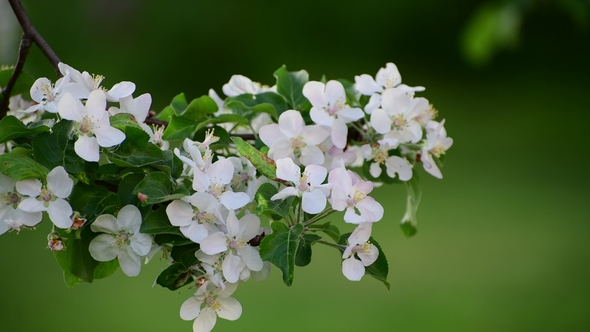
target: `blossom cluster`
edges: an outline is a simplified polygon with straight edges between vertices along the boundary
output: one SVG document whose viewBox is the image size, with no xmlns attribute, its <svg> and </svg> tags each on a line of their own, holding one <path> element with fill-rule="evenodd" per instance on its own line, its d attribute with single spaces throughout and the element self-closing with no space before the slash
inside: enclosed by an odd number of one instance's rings
<svg viewBox="0 0 590 332">
<path fill-rule="evenodd" d="M 171 105 L 156 117 L 168 127 L 150 127 L 151 95 L 144 94 L 134 98 L 135 83 L 121 82 L 108 89 L 101 86 L 103 77 L 79 71 L 62 63 L 58 66 L 63 76 L 54 83 L 46 78 L 37 79 L 30 90 L 31 103 L 13 96 L 10 114 L 22 129 L 8 136 L 0 155 L 10 163 L 34 166 L 29 173 L 6 168 L 0 174 L 0 233 L 36 226 L 46 214 L 55 227 L 49 237 L 49 245 L 60 261 L 59 252 L 69 250 L 69 243 L 83 243 L 95 262 L 112 273 L 118 266 L 106 264 L 115 260 L 127 276 L 140 274 L 142 260 L 149 261 L 158 251 L 169 264 L 155 282 L 172 290 L 188 285 L 196 285 L 197 291 L 180 306 L 181 319 L 194 320 L 193 331 L 211 331 L 218 317 L 230 320 L 238 319 L 242 312 L 241 304 L 231 296 L 240 283 L 250 279 L 263 280 L 269 275 L 271 263 L 282 269 L 287 285 L 293 280 L 285 271 L 293 268 L 282 255 L 295 255 L 295 251 L 285 250 L 279 240 L 282 236 L 296 247 L 322 243 L 340 250 L 342 274 L 349 280 L 358 281 L 367 273 L 366 267 L 373 266 L 387 276 L 387 262 L 372 236 L 373 224 L 383 219 L 385 208 L 370 195 L 377 184 L 413 181 L 418 163 L 434 177 L 441 178 L 441 160 L 454 141 L 446 135 L 445 121 L 436 121 L 437 111 L 425 98 L 414 96 L 425 88 L 404 86 L 396 66 L 390 62 L 373 77 L 367 74 L 356 76 L 354 83 L 343 81 L 301 81 L 301 91 L 284 91 L 280 79 L 291 74 L 284 69 L 277 70 L 278 85 L 268 87 L 236 74 L 222 89 L 225 99 L 211 89 L 208 95 L 188 104 L 180 94 Z M 336 211 L 343 212 L 342 221 L 355 226 L 354 232 L 341 235 L 334 225 L 316 223 Z M 42 145 L 37 137 L 57 139 L 64 148 L 48 157 L 42 156 Z M 229 137 L 250 137 L 253 145 L 230 144 Z"/>
</svg>

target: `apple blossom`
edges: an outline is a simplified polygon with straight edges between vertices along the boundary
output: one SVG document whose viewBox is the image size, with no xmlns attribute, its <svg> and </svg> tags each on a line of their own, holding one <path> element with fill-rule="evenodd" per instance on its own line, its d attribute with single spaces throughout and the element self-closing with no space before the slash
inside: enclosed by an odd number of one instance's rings
<svg viewBox="0 0 590 332">
<path fill-rule="evenodd" d="M 45 186 L 37 179 L 29 179 L 16 182 L 16 188 L 19 193 L 23 195 L 29 196 L 22 199 L 18 206 L 18 208 L 26 212 L 33 213 L 47 211 L 52 222 L 59 228 L 69 228 L 73 223 L 71 216 L 73 211 L 70 205 L 65 199 L 70 196 L 74 183 L 62 166 L 58 166 L 48 173 Z"/>
<path fill-rule="evenodd" d="M 364 222 L 378 222 L 383 216 L 384 211 L 382 206 L 371 197 L 366 196 L 373 190 L 373 183 L 370 181 L 364 181 L 359 178 L 358 175 L 342 167 L 338 167 L 329 172 L 328 182 L 333 185 L 330 200 L 331 205 L 334 210 L 342 211 L 347 209 L 343 221 L 356 224 Z"/>
<path fill-rule="evenodd" d="M 111 147 L 121 143 L 125 138 L 125 134 L 119 130 L 110 126 L 109 113 L 105 110 L 106 104 L 106 96 L 102 90 L 95 90 L 91 92 L 85 105 L 68 93 L 65 94 L 61 99 L 58 106 L 60 116 L 65 119 L 74 121 L 78 123 L 78 138 L 73 146 L 75 151 L 83 160 L 96 162 L 100 160 L 99 146 L 106 147 Z"/>
<path fill-rule="evenodd" d="M 376 110 L 372 112 L 370 121 L 373 128 L 380 134 L 385 134 L 385 138 L 393 138 L 398 139 L 400 143 L 410 142 L 415 143 L 419 141 L 422 137 L 422 130 L 420 124 L 413 119 L 429 107 L 428 101 L 423 98 L 414 98 L 402 90 L 393 88 L 395 89 L 388 89 L 383 92 L 382 103 L 382 108 Z"/>
<path fill-rule="evenodd" d="M 442 174 L 436 163 L 433 161 L 432 155 L 438 158 L 446 152 L 453 144 L 453 139 L 448 137 L 444 128 L 444 120 L 439 123 L 435 121 L 430 121 L 427 125 L 427 136 L 422 149 L 421 160 L 426 171 L 437 178 L 442 178 Z"/>
<path fill-rule="evenodd" d="M 102 88 L 101 85 L 104 76 L 100 75 L 92 75 L 85 71 L 81 73 L 69 65 L 59 62 L 58 67 L 62 75 L 70 77 L 71 82 L 67 88 L 71 91 L 75 89 L 76 93 L 71 93 L 80 99 L 87 99 L 92 91 L 100 90 L 104 91 L 107 100 L 116 102 L 123 98 L 130 96 L 135 90 L 135 83 L 124 81 L 116 84 L 109 90 Z"/>
<path fill-rule="evenodd" d="M 289 110 L 282 113 L 279 118 L 278 124 L 272 124 L 261 127 L 259 136 L 263 143 L 269 147 L 268 156 L 273 159 L 291 158 L 296 163 L 300 163 L 305 166 L 312 164 L 324 164 L 324 155 L 318 146 L 321 143 L 330 135 L 330 130 L 326 127 L 316 125 L 306 126 L 300 112 L 293 110 Z"/>
<path fill-rule="evenodd" d="M 211 195 L 197 192 L 190 196 L 177 200 L 172 201 L 166 208 L 166 212 L 171 224 L 180 227 L 180 231 L 189 239 L 194 242 L 199 243 L 210 234 L 220 231 L 216 224 L 222 224 L 218 201 Z"/>
<path fill-rule="evenodd" d="M 343 254 L 342 271 L 346 278 L 352 281 L 359 281 L 365 273 L 365 267 L 371 265 L 378 259 L 379 251 L 377 247 L 369 242 L 369 239 L 371 235 L 372 223 L 361 223 L 352 233 L 347 240 L 348 244 Z"/>
<path fill-rule="evenodd" d="M 327 197 L 331 186 L 330 184 L 322 184 L 326 177 L 328 171 L 324 167 L 316 165 L 307 165 L 302 175 L 301 170 L 290 158 L 284 158 L 276 161 L 277 169 L 276 174 L 277 178 L 291 182 L 294 186 L 285 188 L 271 197 L 271 200 L 283 199 L 290 196 L 295 196 L 302 197 L 302 210 L 311 214 L 316 214 L 324 210 L 326 206 Z"/>
<path fill-rule="evenodd" d="M 121 209 L 116 217 L 109 214 L 100 215 L 90 226 L 93 232 L 98 232 L 105 233 L 99 235 L 92 240 L 89 246 L 89 250 L 91 255 L 95 260 L 105 262 L 117 258 L 123 272 L 128 276 L 137 276 L 141 269 L 141 257 L 148 255 L 152 246 L 152 240 L 151 236 L 139 232 L 142 219 L 139 209 L 133 205 L 127 205 Z"/>
<path fill-rule="evenodd" d="M 17 208 L 18 205 L 21 200 L 21 197 L 15 189 L 15 185 L 17 181 L 3 174 L 0 174 L 0 235 L 11 229 L 20 230 L 23 226 L 32 227 L 38 224 L 42 219 L 42 212 L 26 212 Z"/>
<path fill-rule="evenodd" d="M 304 85 L 302 93 L 309 100 L 312 105 L 310 112 L 311 119 L 317 124 L 327 126 L 331 128 L 331 137 L 333 144 L 339 148 L 345 148 L 347 144 L 347 139 L 348 129 L 346 124 L 363 118 L 365 113 L 359 108 L 352 108 L 346 104 L 346 94 L 342 83 L 332 80 L 325 84 L 321 82 L 313 81 L 308 82 Z"/>
<path fill-rule="evenodd" d="M 240 275 L 244 269 L 259 271 L 264 267 L 258 250 L 251 246 L 248 242 L 257 235 L 260 225 L 260 218 L 252 214 L 247 214 L 238 220 L 233 210 L 230 210 L 226 221 L 227 229 L 227 233 L 219 232 L 211 234 L 202 241 L 200 247 L 205 254 L 212 255 L 222 253 L 227 251 L 222 264 L 223 275 L 227 281 L 231 283 L 236 282 L 240 279 Z"/>
<path fill-rule="evenodd" d="M 237 283 L 227 283 L 225 289 L 218 288 L 212 282 L 208 281 L 199 287 L 196 293 L 183 303 L 180 310 L 180 317 L 184 320 L 194 320 L 193 327 L 193 332 L 210 332 L 216 324 L 217 316 L 221 318 L 234 321 L 239 318 L 242 312 L 242 306 L 238 301 L 230 296 L 234 293 L 237 288 Z"/>
<path fill-rule="evenodd" d="M 215 197 L 222 205 L 231 210 L 240 208 L 247 204 L 250 200 L 248 194 L 240 192 L 235 192 L 231 191 L 230 183 L 233 178 L 234 170 L 233 163 L 227 159 L 220 159 L 214 163 L 204 171 L 197 168 L 193 169 L 194 173 L 193 185 L 193 189 L 200 192 L 209 194 Z"/>
</svg>

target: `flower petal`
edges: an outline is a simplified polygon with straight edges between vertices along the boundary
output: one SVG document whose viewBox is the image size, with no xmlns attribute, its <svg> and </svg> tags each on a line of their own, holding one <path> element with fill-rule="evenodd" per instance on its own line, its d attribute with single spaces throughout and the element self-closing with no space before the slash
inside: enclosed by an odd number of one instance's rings
<svg viewBox="0 0 590 332">
<path fill-rule="evenodd" d="M 141 260 L 139 256 L 127 245 L 125 248 L 119 251 L 117 256 L 119 261 L 119 264 L 122 270 L 127 276 L 132 277 L 139 275 L 141 268 Z"/>
<path fill-rule="evenodd" d="M 83 159 L 90 162 L 98 162 L 100 158 L 99 149 L 99 145 L 95 137 L 91 137 L 84 135 L 80 135 L 74 145 L 74 149 L 76 153 Z"/>
<path fill-rule="evenodd" d="M 70 178 L 69 178 L 68 174 L 62 166 L 58 166 L 53 169 L 47 176 L 47 189 L 58 197 L 64 199 L 70 196 L 73 187 L 74 181 Z"/>
<path fill-rule="evenodd" d="M 181 319 L 186 320 L 192 320 L 196 318 L 199 314 L 201 310 L 200 309 L 201 305 L 204 301 L 200 301 L 194 296 L 192 296 L 186 300 L 181 306 L 180 311 L 180 315 Z"/>
<path fill-rule="evenodd" d="M 348 279 L 352 281 L 359 281 L 364 276 L 365 272 L 365 268 L 363 264 L 360 260 L 355 259 L 354 257 L 350 257 L 342 262 L 342 272 L 344 276 Z"/>
<path fill-rule="evenodd" d="M 222 298 L 218 299 L 220 304 L 220 308 L 217 313 L 219 317 L 228 320 L 232 321 L 236 320 L 241 316 L 242 312 L 242 307 L 238 300 L 231 298 Z"/>
<path fill-rule="evenodd" d="M 122 231 L 123 230 L 130 232 L 128 233 L 134 234 L 138 232 L 141 225 L 142 219 L 141 214 L 139 210 L 136 206 L 130 204 L 123 207 L 119 212 L 117 216 L 117 222 Z"/>
<path fill-rule="evenodd" d="M 120 248 L 116 244 L 116 240 L 114 236 L 107 234 L 100 234 L 92 240 L 89 246 L 89 251 L 91 255 L 95 260 L 103 262 L 110 261 L 116 258 Z"/>
<path fill-rule="evenodd" d="M 193 332 L 210 332 L 216 324 L 217 315 L 214 310 L 209 307 L 204 307 L 201 311 L 195 320 L 193 324 Z"/>
<path fill-rule="evenodd" d="M 59 198 L 58 199 L 50 203 L 47 211 L 51 220 L 57 227 L 61 228 L 66 229 L 71 227 L 73 223 L 71 216 L 73 212 L 72 208 L 68 202 L 63 199 Z"/>
</svg>

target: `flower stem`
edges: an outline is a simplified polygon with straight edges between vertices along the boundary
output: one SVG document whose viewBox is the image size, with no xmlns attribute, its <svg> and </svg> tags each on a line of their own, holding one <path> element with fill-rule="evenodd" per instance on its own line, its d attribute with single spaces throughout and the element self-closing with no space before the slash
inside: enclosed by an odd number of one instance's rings
<svg viewBox="0 0 590 332">
<path fill-rule="evenodd" d="M 306 226 L 308 226 L 326 217 L 335 212 L 337 211 L 331 208 L 326 210 L 318 214 L 303 224 Z"/>
</svg>

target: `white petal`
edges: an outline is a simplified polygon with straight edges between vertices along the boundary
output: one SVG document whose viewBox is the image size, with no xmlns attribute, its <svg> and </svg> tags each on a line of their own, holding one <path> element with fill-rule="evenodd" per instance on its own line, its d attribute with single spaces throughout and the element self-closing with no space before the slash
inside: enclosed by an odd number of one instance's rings
<svg viewBox="0 0 590 332">
<path fill-rule="evenodd" d="M 347 126 L 342 119 L 337 118 L 333 121 L 331 136 L 332 141 L 335 146 L 341 149 L 345 148 L 347 144 L 347 140 L 348 130 Z"/>
<path fill-rule="evenodd" d="M 362 262 L 364 266 L 368 266 L 372 264 L 377 260 L 379 253 L 379 251 L 377 247 L 371 244 L 370 247 L 370 253 L 363 253 L 365 252 L 358 253 L 358 255 Z"/>
<path fill-rule="evenodd" d="M 181 306 L 180 311 L 180 315 L 181 319 L 186 320 L 192 320 L 196 318 L 198 316 L 200 312 L 200 308 L 203 302 L 204 301 L 200 301 L 194 296 L 192 296 L 186 300 Z"/>
<path fill-rule="evenodd" d="M 125 205 L 119 212 L 117 216 L 117 222 L 120 228 L 127 231 L 132 234 L 138 233 L 141 225 L 142 219 L 141 213 L 137 207 L 133 205 Z"/>
<path fill-rule="evenodd" d="M 302 90 L 303 95 L 307 98 L 314 107 L 324 107 L 328 104 L 325 98 L 325 87 L 324 83 L 319 82 L 315 81 L 308 81 L 304 86 Z"/>
<path fill-rule="evenodd" d="M 300 163 L 304 166 L 311 165 L 311 164 L 322 165 L 325 161 L 325 156 L 321 149 L 314 145 L 309 145 L 300 150 L 301 154 L 299 158 Z"/>
<path fill-rule="evenodd" d="M 220 309 L 217 313 L 219 317 L 228 320 L 232 321 L 236 320 L 241 316 L 242 312 L 242 307 L 240 303 L 234 298 L 221 298 L 217 300 L 221 303 Z"/>
<path fill-rule="evenodd" d="M 243 261 L 250 270 L 255 271 L 260 271 L 263 266 L 263 262 L 257 249 L 250 246 L 246 246 L 243 250 L 239 250 L 238 252 Z"/>
<path fill-rule="evenodd" d="M 86 114 L 86 110 L 80 101 L 72 96 L 70 93 L 65 93 L 60 99 L 58 106 L 58 110 L 61 117 L 65 119 L 70 120 L 77 122 L 81 122 Z"/>
<path fill-rule="evenodd" d="M 129 96 L 134 92 L 136 87 L 134 83 L 125 81 L 115 84 L 108 92 L 108 97 L 110 97 L 110 99 L 115 99 L 114 102 L 117 99 L 122 98 Z"/>
<path fill-rule="evenodd" d="M 85 105 L 87 112 L 97 118 L 101 118 L 104 112 L 106 112 L 106 96 L 103 90 L 98 89 L 90 92 L 87 100 Z"/>
<path fill-rule="evenodd" d="M 325 126 L 332 127 L 334 119 L 334 117 L 327 112 L 324 108 L 318 107 L 313 107 L 310 111 L 310 116 L 311 118 L 316 124 Z"/>
<path fill-rule="evenodd" d="M 371 114 L 370 122 L 372 127 L 380 134 L 384 134 L 391 130 L 392 121 L 390 117 L 385 110 L 381 109 L 375 109 Z"/>
<path fill-rule="evenodd" d="M 359 76 L 355 76 L 355 87 L 361 94 L 366 95 L 370 95 L 376 92 L 381 92 L 384 88 L 376 82 L 369 74 L 363 74 Z"/>
<path fill-rule="evenodd" d="M 105 147 L 111 147 L 121 143 L 125 140 L 126 137 L 124 133 L 118 129 L 112 127 L 108 124 L 99 128 L 95 128 L 94 133 L 96 137 L 98 145 Z"/>
<path fill-rule="evenodd" d="M 200 245 L 200 249 L 205 253 L 209 255 L 214 255 L 225 251 L 228 249 L 227 244 L 227 239 L 226 235 L 221 232 L 218 232 L 211 234 L 201 241 Z"/>
<path fill-rule="evenodd" d="M 184 202 L 180 200 L 173 200 L 166 208 L 166 212 L 170 222 L 174 226 L 189 226 L 193 221 L 194 216 L 195 216 L 193 208 L 191 204 Z"/>
<path fill-rule="evenodd" d="M 240 273 L 243 266 L 242 259 L 238 256 L 235 255 L 230 251 L 223 261 L 222 265 L 223 275 L 229 283 L 234 283 L 238 282 Z"/>
<path fill-rule="evenodd" d="M 329 127 L 317 125 L 311 125 L 303 128 L 301 135 L 305 143 L 311 145 L 317 145 L 323 143 L 330 134 L 331 130 Z"/>
<path fill-rule="evenodd" d="M 293 110 L 289 110 L 282 113 L 279 118 L 279 126 L 280 130 L 285 136 L 289 138 L 293 138 L 299 136 L 305 124 L 302 117 L 301 112 Z"/>
<path fill-rule="evenodd" d="M 307 182 L 312 186 L 317 186 L 323 183 L 327 175 L 327 169 L 322 166 L 316 165 L 309 165 L 305 167 L 304 175 L 305 173 L 307 176 Z"/>
<path fill-rule="evenodd" d="M 292 187 L 287 187 L 283 189 L 276 194 L 271 197 L 271 200 L 276 200 L 283 199 L 290 196 L 298 196 L 300 195 L 300 191 L 296 188 Z"/>
<path fill-rule="evenodd" d="M 352 122 L 360 119 L 364 117 L 365 113 L 359 108 L 346 108 L 336 112 L 338 118 L 342 120 L 346 123 Z"/>
<path fill-rule="evenodd" d="M 42 188 L 42 184 L 39 180 L 35 179 L 26 179 L 28 180 L 24 180 L 16 182 L 15 185 L 16 189 L 20 194 L 25 195 L 32 197 L 36 197 L 39 196 Z"/>
<path fill-rule="evenodd" d="M 152 245 L 152 239 L 150 235 L 137 232 L 132 237 L 131 235 L 130 242 L 130 246 L 133 250 L 138 256 L 146 256 L 150 252 Z"/>
<path fill-rule="evenodd" d="M 302 196 L 302 209 L 306 212 L 312 214 L 316 214 L 324 210 L 326 206 L 326 195 L 319 189 L 315 189 L 309 192 L 304 192 Z"/>
<path fill-rule="evenodd" d="M 371 197 L 366 197 L 363 201 L 356 203 L 356 207 L 367 222 L 376 222 L 382 219 L 384 212 L 382 205 L 376 201 Z"/>
<path fill-rule="evenodd" d="M 116 218 L 112 215 L 108 214 L 98 216 L 95 221 L 91 225 L 91 230 L 96 233 L 100 232 L 112 234 L 119 234 L 121 230 L 118 223 Z"/>
<path fill-rule="evenodd" d="M 365 272 L 365 268 L 363 264 L 360 260 L 355 259 L 354 257 L 350 257 L 342 262 L 342 272 L 344 276 L 348 279 L 352 281 L 359 281 L 364 276 Z"/>
<path fill-rule="evenodd" d="M 238 209 L 244 206 L 249 203 L 250 199 L 247 193 L 240 192 L 236 192 L 226 191 L 219 196 L 219 200 L 221 204 L 225 206 L 227 209 L 232 210 Z"/>
<path fill-rule="evenodd" d="M 53 169 L 47 176 L 47 189 L 58 197 L 64 199 L 70 196 L 73 186 L 73 179 L 69 178 L 68 174 L 62 166 L 58 166 Z"/>
<path fill-rule="evenodd" d="M 87 161 L 94 162 L 98 162 L 100 158 L 99 149 L 99 145 L 95 137 L 89 137 L 85 135 L 80 135 L 74 145 L 74 149 L 76 153 L 83 159 Z"/>
<path fill-rule="evenodd" d="M 126 246 L 125 248 L 119 251 L 117 256 L 119 261 L 120 266 L 123 272 L 128 276 L 133 277 L 139 275 L 141 268 L 141 259 L 130 247 Z"/>
<path fill-rule="evenodd" d="M 209 307 L 205 307 L 200 313 L 195 320 L 193 324 L 193 332 L 209 332 L 212 330 L 216 323 L 217 316 L 214 310 Z"/>
<path fill-rule="evenodd" d="M 286 158 L 276 160 L 277 169 L 276 174 L 277 178 L 295 183 L 298 183 L 301 177 L 301 171 L 299 167 L 290 159 Z"/>
<path fill-rule="evenodd" d="M 233 177 L 234 172 L 234 168 L 232 162 L 227 159 L 220 159 L 214 163 L 207 169 L 206 173 L 209 177 L 212 183 L 222 184 L 226 184 L 230 183 Z"/>
<path fill-rule="evenodd" d="M 106 261 L 110 261 L 116 258 L 119 251 L 114 236 L 106 234 L 101 234 L 94 238 L 91 242 L 89 246 L 89 251 L 91 255 L 95 260 L 104 262 Z"/>
<path fill-rule="evenodd" d="M 261 127 L 259 133 L 259 137 L 264 144 L 269 147 L 274 143 L 274 141 L 278 139 L 278 138 L 285 137 L 285 136 L 281 131 L 278 124 L 270 124 Z"/>
<path fill-rule="evenodd" d="M 71 227 L 73 223 L 71 216 L 73 212 L 70 204 L 66 201 L 60 198 L 50 203 L 47 211 L 51 220 L 57 227 L 61 228 L 66 229 Z"/>
<path fill-rule="evenodd" d="M 442 174 L 440 170 L 434 161 L 431 155 L 427 151 L 423 151 L 421 158 L 422 163 L 425 170 L 432 175 L 440 179 L 442 179 Z"/>
<path fill-rule="evenodd" d="M 26 212 L 32 213 L 36 212 L 47 211 L 47 207 L 45 207 L 44 202 L 36 199 L 37 198 L 27 197 L 29 198 L 25 198 L 19 203 L 18 208 Z"/>
<path fill-rule="evenodd" d="M 343 85 L 339 81 L 331 80 L 326 83 L 325 94 L 326 102 L 333 106 L 338 101 L 345 103 L 346 97 L 345 91 Z"/>
<path fill-rule="evenodd" d="M 195 221 L 186 226 L 180 226 L 180 230 L 187 238 L 196 243 L 201 243 L 201 241 L 209 235 L 209 231 L 206 226 Z M 219 231 L 218 229 L 215 231 Z"/>
</svg>

